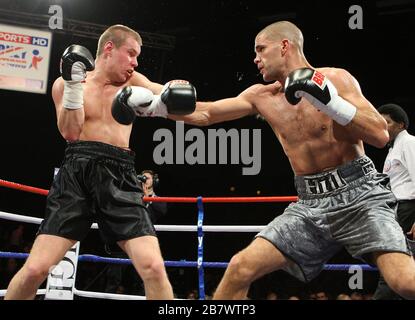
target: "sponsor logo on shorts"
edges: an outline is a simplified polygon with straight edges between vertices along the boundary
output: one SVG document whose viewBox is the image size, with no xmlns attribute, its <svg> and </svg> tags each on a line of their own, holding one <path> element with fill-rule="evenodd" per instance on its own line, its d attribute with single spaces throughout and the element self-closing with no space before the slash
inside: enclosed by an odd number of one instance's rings
<svg viewBox="0 0 415 320">
<path fill-rule="evenodd" d="M 344 187 L 346 183 L 343 178 L 339 175 L 338 171 L 334 171 L 319 177 L 313 178 L 304 178 L 305 182 L 307 191 L 307 193 L 314 194 L 319 194 L 329 192 Z"/>
<path fill-rule="evenodd" d="M 361 163 L 362 169 L 365 175 L 369 174 L 376 171 L 376 169 L 372 161 L 368 159 L 363 159 L 365 160 L 362 164 Z"/>
</svg>

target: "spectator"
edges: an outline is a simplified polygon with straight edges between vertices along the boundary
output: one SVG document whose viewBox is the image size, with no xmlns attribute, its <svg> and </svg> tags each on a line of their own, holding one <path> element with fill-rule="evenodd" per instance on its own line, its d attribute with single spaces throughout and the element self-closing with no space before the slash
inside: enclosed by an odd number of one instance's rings
<svg viewBox="0 0 415 320">
<path fill-rule="evenodd" d="M 338 293 L 336 300 L 352 300 L 350 296 L 349 295 L 344 293 L 340 293 L 339 295 Z"/>
<path fill-rule="evenodd" d="M 197 300 L 198 298 L 198 293 L 196 289 L 192 289 L 194 290 L 189 291 L 186 296 L 186 299 L 191 300 Z"/>
<path fill-rule="evenodd" d="M 144 196 L 149 197 L 156 197 L 154 189 L 158 187 L 159 183 L 159 179 L 157 174 L 151 170 L 143 170 L 138 177 L 142 184 L 142 188 L 143 190 Z M 150 215 L 150 218 L 153 224 L 157 221 L 162 217 L 166 215 L 167 211 L 167 204 L 164 202 L 145 202 Z"/>
<path fill-rule="evenodd" d="M 266 296 L 266 300 L 278 300 L 278 295 L 277 293 L 273 291 L 269 291 Z"/>
<path fill-rule="evenodd" d="M 353 292 L 352 292 L 350 296 L 351 300 L 363 300 L 363 295 L 359 292 L 355 291 Z"/>
<path fill-rule="evenodd" d="M 324 291 L 318 291 L 320 292 L 316 292 L 316 300 L 329 300 L 329 298 L 326 292 Z"/>
</svg>

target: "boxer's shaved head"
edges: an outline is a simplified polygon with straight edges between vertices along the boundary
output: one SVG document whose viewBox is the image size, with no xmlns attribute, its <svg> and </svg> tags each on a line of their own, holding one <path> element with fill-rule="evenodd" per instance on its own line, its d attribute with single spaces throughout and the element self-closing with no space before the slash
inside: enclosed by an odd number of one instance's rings
<svg viewBox="0 0 415 320">
<path fill-rule="evenodd" d="M 303 50 L 304 39 L 301 30 L 297 26 L 292 23 L 288 21 L 280 21 L 272 24 L 268 26 L 263 29 L 258 33 L 257 37 L 261 35 L 270 40 L 275 41 L 281 41 L 285 39 L 289 40 L 294 46 L 298 48 L 301 53 Z"/>
</svg>

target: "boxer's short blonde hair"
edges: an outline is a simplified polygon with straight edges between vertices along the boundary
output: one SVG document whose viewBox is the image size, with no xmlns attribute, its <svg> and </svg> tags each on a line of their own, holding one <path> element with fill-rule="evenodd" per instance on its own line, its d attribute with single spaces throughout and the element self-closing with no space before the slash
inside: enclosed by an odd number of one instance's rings
<svg viewBox="0 0 415 320">
<path fill-rule="evenodd" d="M 125 41 L 128 36 L 133 38 L 137 41 L 140 46 L 142 45 L 142 39 L 139 33 L 128 27 L 123 25 L 118 24 L 108 27 L 110 28 L 106 29 L 100 37 L 98 42 L 98 46 L 96 56 L 100 56 L 103 52 L 104 47 L 107 42 L 110 41 L 115 44 L 116 49 L 123 45 Z"/>
</svg>

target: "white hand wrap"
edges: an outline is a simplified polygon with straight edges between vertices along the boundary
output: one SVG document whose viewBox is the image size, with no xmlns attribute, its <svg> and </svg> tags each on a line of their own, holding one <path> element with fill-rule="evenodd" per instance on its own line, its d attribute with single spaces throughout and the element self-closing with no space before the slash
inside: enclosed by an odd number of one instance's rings
<svg viewBox="0 0 415 320">
<path fill-rule="evenodd" d="M 67 109 L 79 109 L 83 107 L 83 87 L 81 82 L 69 81 L 64 81 L 63 106 Z"/>
<path fill-rule="evenodd" d="M 326 84 L 330 92 L 331 99 L 327 105 L 324 104 L 315 98 L 311 95 L 303 91 L 298 91 L 296 96 L 303 96 L 315 106 L 319 110 L 325 113 L 331 118 L 338 123 L 343 126 L 347 125 L 354 117 L 358 109 L 352 104 L 339 96 L 337 90 L 333 84 L 326 77 Z"/>
<path fill-rule="evenodd" d="M 63 102 L 63 106 L 68 109 L 78 109 L 83 107 L 83 88 L 81 82 L 85 80 L 86 76 L 86 70 L 85 66 L 82 62 L 78 61 L 73 64 L 71 73 L 73 81 L 64 81 L 64 89 Z"/>
</svg>

